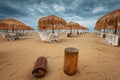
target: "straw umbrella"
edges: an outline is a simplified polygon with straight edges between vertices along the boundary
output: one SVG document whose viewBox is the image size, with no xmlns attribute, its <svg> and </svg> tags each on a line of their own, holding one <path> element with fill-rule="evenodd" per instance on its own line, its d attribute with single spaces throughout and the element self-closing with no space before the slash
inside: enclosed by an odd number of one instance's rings
<svg viewBox="0 0 120 80">
<path fill-rule="evenodd" d="M 112 11 L 112 12 L 107 14 L 103 16 L 98 20 L 94 29 L 97 29 L 101 26 L 104 26 L 104 31 L 106 27 L 106 29 L 110 29 L 114 30 L 114 33 L 117 34 L 118 26 L 118 25 L 120 21 L 120 9 L 116 9 L 118 10 Z M 103 27 L 100 28 L 102 29 Z"/>
<path fill-rule="evenodd" d="M 81 25 L 81 30 L 83 30 L 83 34 L 86 29 L 87 31 L 87 28 Z"/>
<path fill-rule="evenodd" d="M 5 26 L 4 28 L 5 22 L 4 24 L 2 20 L 0 20 L 0 30 L 5 30 Z"/>
<path fill-rule="evenodd" d="M 28 28 L 28 26 L 21 22 L 15 19 L 13 19 L 9 18 L 11 19 L 6 19 L 0 20 L 0 27 L 1 25 L 4 29 L 2 30 L 12 30 L 13 34 L 14 32 L 14 30 L 26 30 L 24 29 Z"/>
<path fill-rule="evenodd" d="M 40 30 L 51 29 L 52 31 L 53 34 L 54 32 L 55 26 L 56 28 L 59 24 L 60 25 L 66 26 L 66 21 L 64 19 L 54 15 L 50 15 L 50 16 L 43 17 L 39 19 L 38 24 L 38 29 Z"/>
<path fill-rule="evenodd" d="M 106 18 L 104 16 L 100 18 L 96 23 L 96 29 L 101 30 L 103 29 L 105 33 L 106 26 L 107 28 L 106 22 Z"/>
<path fill-rule="evenodd" d="M 2 27 L 4 27 L 4 30 L 12 30 L 13 34 L 14 32 L 14 28 L 15 30 L 16 25 L 20 24 L 17 20 L 13 19 L 3 19 L 2 21 L 1 19 L 1 24 L 0 25 L 3 24 Z"/>
<path fill-rule="evenodd" d="M 117 33 L 118 28 L 118 24 L 120 21 L 120 9 L 116 10 L 112 12 L 109 14 L 107 14 L 111 16 L 110 19 L 107 20 L 109 20 L 108 23 L 109 24 L 113 26 L 115 31 L 114 32 L 116 35 Z"/>
<path fill-rule="evenodd" d="M 80 30 L 82 25 L 79 24 L 76 26 L 77 30 L 77 35 L 79 35 L 79 30 Z"/>
<path fill-rule="evenodd" d="M 68 23 L 67 26 L 67 28 L 68 26 L 70 30 L 70 34 L 72 34 L 72 30 L 74 29 L 75 31 L 76 29 L 78 34 L 78 30 L 80 26 L 78 23 L 74 22 L 73 23 L 72 21 Z"/>
</svg>

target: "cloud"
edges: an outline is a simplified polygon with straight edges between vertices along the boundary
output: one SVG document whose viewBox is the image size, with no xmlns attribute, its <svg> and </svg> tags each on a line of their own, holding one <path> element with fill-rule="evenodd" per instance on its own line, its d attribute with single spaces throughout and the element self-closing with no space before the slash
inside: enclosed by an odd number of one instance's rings
<svg viewBox="0 0 120 80">
<path fill-rule="evenodd" d="M 92 27 L 94 27 L 96 21 L 102 16 L 116 9 L 120 8 L 120 1 L 118 0 L 108 0 L 110 1 L 102 0 L 88 0 L 90 1 L 84 0 L 11 0 L 0 0 L 0 18 L 14 18 L 19 20 L 37 29 L 38 21 L 41 17 L 53 14 L 60 17 L 64 18 L 67 22 L 72 21 L 74 21 L 80 23 L 80 24 L 91 28 Z"/>
<path fill-rule="evenodd" d="M 22 9 L 17 6 L 15 6 L 16 4 L 11 3 L 10 1 L 6 1 L 6 3 L 2 1 L 0 1 L 0 15 L 2 18 L 13 18 L 13 17 L 21 17 L 21 16 L 27 16 L 27 14 L 26 11 L 23 10 L 23 11 L 21 11 Z M 14 5 L 14 6 L 13 6 Z"/>
<path fill-rule="evenodd" d="M 92 12 L 95 13 L 103 12 L 107 10 L 102 6 L 98 6 L 100 7 L 95 7 Z"/>
<path fill-rule="evenodd" d="M 72 10 L 76 10 L 80 3 L 80 0 L 77 0 L 73 1 L 71 5 L 69 6 L 71 7 L 67 6 Z M 82 1 L 83 0 L 81 0 L 81 1 Z"/>
<path fill-rule="evenodd" d="M 79 24 L 84 26 L 88 28 L 89 28 L 89 30 L 93 32 L 94 30 L 95 24 L 97 20 L 96 18 L 92 18 L 92 20 L 90 17 L 89 19 L 85 19 L 78 21 L 74 21 L 78 23 L 79 23 Z"/>
<path fill-rule="evenodd" d="M 78 21 L 84 19 L 82 17 L 75 15 L 69 15 L 64 18 L 69 22 L 70 21 Z"/>
<path fill-rule="evenodd" d="M 38 4 L 28 5 L 27 9 L 28 9 L 30 13 L 29 14 L 33 16 L 36 15 L 40 14 L 44 14 L 45 12 L 44 8 L 46 8 L 46 4 L 42 3 L 40 4 Z"/>
<path fill-rule="evenodd" d="M 54 4 L 53 7 L 54 11 L 58 12 L 62 12 L 65 11 L 65 7 L 63 6 L 59 6 L 61 5 Z"/>
</svg>

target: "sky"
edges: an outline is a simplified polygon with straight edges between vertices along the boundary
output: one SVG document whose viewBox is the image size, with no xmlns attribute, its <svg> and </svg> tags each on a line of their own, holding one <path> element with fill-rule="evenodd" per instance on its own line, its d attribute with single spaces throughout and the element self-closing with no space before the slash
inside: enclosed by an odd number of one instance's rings
<svg viewBox="0 0 120 80">
<path fill-rule="evenodd" d="M 63 18 L 68 22 L 70 21 L 77 22 L 81 25 L 82 25 L 89 28 L 91 32 L 92 31 L 93 31 L 96 21 L 102 16 L 112 11 L 120 8 L 120 0 L 0 0 L 0 19 L 11 18 L 13 18 L 25 23 L 26 24 L 32 27 L 37 30 L 38 28 L 38 20 L 42 17 L 54 14 L 55 15 Z"/>
</svg>

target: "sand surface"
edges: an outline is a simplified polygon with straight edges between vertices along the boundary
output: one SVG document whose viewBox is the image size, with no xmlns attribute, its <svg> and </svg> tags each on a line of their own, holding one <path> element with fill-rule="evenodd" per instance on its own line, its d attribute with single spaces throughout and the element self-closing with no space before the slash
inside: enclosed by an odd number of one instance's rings
<svg viewBox="0 0 120 80">
<path fill-rule="evenodd" d="M 76 37 L 73 37 L 69 38 L 64 36 L 66 35 L 61 35 L 61 41 L 56 43 L 45 43 L 40 39 L 38 35 L 30 36 L 29 36 L 26 38 L 21 40 L 11 41 L 5 41 L 4 39 L 0 38 L 0 80 L 120 80 L 120 47 L 115 47 L 105 44 L 105 39 L 101 38 L 97 35 L 93 33 L 89 33 L 87 34 L 83 34 Z M 67 47 L 74 47 L 78 49 L 79 49 L 79 56 L 78 67 L 78 71 L 74 76 L 70 76 L 66 75 L 63 71 L 64 57 L 64 49 Z M 36 60 L 39 56 L 43 56 L 47 57 L 48 61 L 48 73 L 45 77 L 37 79 L 33 77 L 31 73 L 32 71 Z"/>
</svg>

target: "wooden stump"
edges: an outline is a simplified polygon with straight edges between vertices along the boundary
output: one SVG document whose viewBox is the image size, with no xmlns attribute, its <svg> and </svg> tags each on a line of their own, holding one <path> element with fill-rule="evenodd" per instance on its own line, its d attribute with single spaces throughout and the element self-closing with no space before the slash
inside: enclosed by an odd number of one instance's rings
<svg viewBox="0 0 120 80">
<path fill-rule="evenodd" d="M 45 75 L 47 72 L 47 58 L 45 57 L 41 57 L 43 56 L 39 57 L 36 61 L 34 68 L 32 72 L 32 75 L 37 78 L 45 76 Z"/>
<path fill-rule="evenodd" d="M 71 47 L 67 47 L 69 48 L 65 48 L 65 52 L 64 61 L 64 72 L 69 75 L 74 75 L 77 71 L 78 55 L 79 51 L 79 50 L 75 48 Z"/>
</svg>

